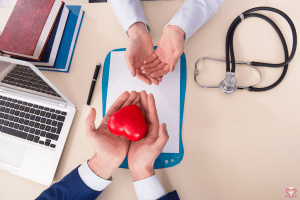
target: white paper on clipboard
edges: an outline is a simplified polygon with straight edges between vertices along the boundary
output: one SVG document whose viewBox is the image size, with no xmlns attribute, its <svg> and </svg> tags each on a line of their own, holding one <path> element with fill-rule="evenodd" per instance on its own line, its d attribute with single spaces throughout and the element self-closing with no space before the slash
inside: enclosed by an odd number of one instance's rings
<svg viewBox="0 0 300 200">
<path fill-rule="evenodd" d="M 137 78 L 133 77 L 129 69 L 128 69 L 124 55 L 125 51 L 112 51 L 111 53 L 109 75 L 107 92 L 106 113 L 114 102 L 125 90 L 130 92 L 134 90 L 138 92 L 145 90 L 148 94 L 151 93 L 154 95 L 155 100 L 160 123 L 166 123 L 169 136 L 168 142 L 164 148 L 162 152 L 165 153 L 179 153 L 179 140 L 180 106 L 180 59 L 177 63 L 173 72 L 169 72 L 168 74 L 164 76 L 162 82 L 158 86 L 153 84 L 152 85 L 148 85 L 144 83 Z"/>
</svg>

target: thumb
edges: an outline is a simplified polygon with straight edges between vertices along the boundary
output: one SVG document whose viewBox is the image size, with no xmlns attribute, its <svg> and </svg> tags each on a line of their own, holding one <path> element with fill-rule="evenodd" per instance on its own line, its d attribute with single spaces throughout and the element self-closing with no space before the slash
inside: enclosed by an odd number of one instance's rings
<svg viewBox="0 0 300 200">
<path fill-rule="evenodd" d="M 160 125 L 159 129 L 158 138 L 156 142 L 156 143 L 161 149 L 162 150 L 166 144 L 169 138 L 168 131 L 167 133 L 167 128 L 165 123 L 164 123 Z"/>
<path fill-rule="evenodd" d="M 175 68 L 175 66 L 179 59 L 175 58 L 174 57 L 170 63 L 170 64 L 169 68 L 170 66 L 170 71 L 173 72 Z"/>
<path fill-rule="evenodd" d="M 172 73 L 174 71 L 175 67 L 175 65 L 171 64 L 170 64 L 169 68 L 170 67 L 169 69 Z"/>
<path fill-rule="evenodd" d="M 125 56 L 129 70 L 130 70 L 134 78 L 136 75 L 136 71 L 134 65 L 134 56 L 130 55 L 126 55 L 128 56 Z"/>
<path fill-rule="evenodd" d="M 95 130 L 95 123 L 94 123 L 96 116 L 96 110 L 93 108 L 91 108 L 90 112 L 86 120 L 86 129 L 87 133 L 89 133 L 94 130 Z"/>
</svg>

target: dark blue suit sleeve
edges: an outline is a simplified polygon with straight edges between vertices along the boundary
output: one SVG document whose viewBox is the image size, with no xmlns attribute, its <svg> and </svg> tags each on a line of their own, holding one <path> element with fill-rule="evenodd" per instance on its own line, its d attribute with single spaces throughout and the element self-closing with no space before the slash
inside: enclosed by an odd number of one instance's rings
<svg viewBox="0 0 300 200">
<path fill-rule="evenodd" d="M 79 175 L 78 171 L 78 167 L 77 167 L 60 181 L 56 183 L 51 186 L 46 190 L 40 194 L 41 195 L 35 199 L 38 200 L 51 200 L 55 199 L 66 200 L 70 199 L 79 200 L 89 200 L 96 199 L 101 193 L 101 191 L 95 191 L 91 189 L 84 183 Z"/>
<path fill-rule="evenodd" d="M 157 200 L 180 200 L 179 196 L 178 195 L 176 190 L 172 192 L 171 192 L 164 196 Z"/>
</svg>

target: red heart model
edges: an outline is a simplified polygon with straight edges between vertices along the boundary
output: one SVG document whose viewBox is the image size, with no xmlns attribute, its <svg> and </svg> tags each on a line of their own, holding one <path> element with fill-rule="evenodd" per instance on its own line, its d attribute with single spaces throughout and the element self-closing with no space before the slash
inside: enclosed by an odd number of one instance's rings
<svg viewBox="0 0 300 200">
<path fill-rule="evenodd" d="M 146 134 L 147 130 L 147 125 L 144 117 L 141 111 L 138 106 L 134 105 L 129 105 L 117 111 L 109 118 L 108 125 L 110 132 L 116 135 L 121 136 L 123 135 L 128 139 L 132 141 L 138 141 L 142 139 Z"/>
</svg>

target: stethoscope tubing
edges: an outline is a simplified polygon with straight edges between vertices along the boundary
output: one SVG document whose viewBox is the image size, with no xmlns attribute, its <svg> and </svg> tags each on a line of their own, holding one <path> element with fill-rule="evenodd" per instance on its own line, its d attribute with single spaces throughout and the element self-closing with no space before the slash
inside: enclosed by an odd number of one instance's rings
<svg viewBox="0 0 300 200">
<path fill-rule="evenodd" d="M 277 9 L 269 7 L 258 7 L 247 10 L 240 15 L 233 21 L 228 30 L 226 38 L 226 72 L 235 72 L 235 59 L 233 47 L 233 37 L 235 29 L 239 25 L 243 18 L 245 19 L 251 17 L 257 17 L 263 19 L 269 23 L 275 30 L 279 36 L 283 46 L 284 50 L 285 58 L 285 62 L 277 64 L 257 62 L 253 61 L 251 63 L 252 66 L 260 67 L 274 67 L 272 68 L 281 67 L 285 66 L 281 75 L 277 81 L 271 85 L 263 88 L 259 88 L 251 86 L 247 88 L 250 91 L 266 91 L 271 89 L 277 86 L 283 79 L 287 73 L 288 65 L 294 57 L 296 51 L 297 43 L 297 35 L 295 27 L 291 19 L 283 12 Z M 261 10 L 271 11 L 276 13 L 280 15 L 285 18 L 289 25 L 291 29 L 293 37 L 293 43 L 292 50 L 290 56 L 288 56 L 288 49 L 284 37 L 282 33 L 276 24 L 269 18 L 261 14 L 255 13 L 251 13 L 257 11 L 263 11 Z M 231 63 L 231 69 L 229 68 Z M 242 88 L 237 88 L 240 89 Z"/>
</svg>

